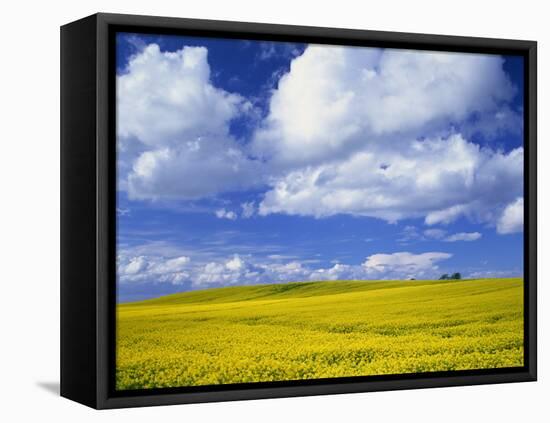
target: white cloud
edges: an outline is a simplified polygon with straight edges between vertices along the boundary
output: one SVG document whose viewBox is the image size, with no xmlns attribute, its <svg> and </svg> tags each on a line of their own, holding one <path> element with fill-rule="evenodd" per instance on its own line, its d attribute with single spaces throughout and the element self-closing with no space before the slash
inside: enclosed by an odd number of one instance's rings
<svg viewBox="0 0 550 423">
<path fill-rule="evenodd" d="M 370 278 L 362 265 L 351 265 L 339 263 L 335 263 L 331 268 L 321 268 L 313 270 L 309 275 L 309 279 L 314 281 L 317 280 L 355 280 L 368 279 Z"/>
<path fill-rule="evenodd" d="M 220 263 L 210 262 L 203 267 L 202 270 L 192 282 L 193 285 L 204 285 L 217 284 L 221 285 L 231 283 L 238 283 L 230 279 L 235 275 L 237 276 L 240 274 L 237 272 L 228 272 L 224 265 Z"/>
<path fill-rule="evenodd" d="M 493 278 L 500 278 L 523 277 L 523 271 L 519 269 L 511 270 L 496 270 L 476 271 L 468 273 L 463 277 L 466 279 L 472 279 Z"/>
<path fill-rule="evenodd" d="M 260 51 L 257 58 L 260 60 L 269 60 L 275 58 L 295 57 L 300 54 L 300 50 L 295 44 L 287 42 L 268 42 L 267 41 L 259 43 Z"/>
<path fill-rule="evenodd" d="M 391 144 L 399 143 L 399 139 L 448 129 L 450 123 L 460 124 L 473 113 L 496 111 L 501 103 L 511 99 L 515 91 L 502 68 L 503 59 L 493 55 L 424 52 L 401 50 L 310 45 L 303 54 L 292 61 L 290 72 L 282 77 L 270 101 L 270 112 L 261 130 L 257 132 L 254 146 L 257 153 L 278 162 L 310 164 L 318 160 L 340 158 L 369 144 L 384 142 Z"/>
<path fill-rule="evenodd" d="M 433 276 L 433 272 L 438 269 L 437 262 L 448 259 L 453 256 L 447 253 L 439 252 L 430 252 L 418 254 L 407 252 L 398 252 L 391 254 L 376 254 L 369 256 L 363 265 L 368 274 L 375 275 L 393 276 L 397 278 L 408 277 L 413 277 L 417 278 Z"/>
<path fill-rule="evenodd" d="M 403 228 L 399 235 L 401 237 L 397 239 L 397 243 L 398 242 L 402 244 L 406 244 L 412 241 L 423 240 L 423 236 L 422 235 L 418 230 L 416 226 L 410 225 L 408 225 Z"/>
<path fill-rule="evenodd" d="M 130 209 L 126 208 L 118 208 L 117 206 L 116 210 L 117 216 L 126 216 L 130 215 Z"/>
<path fill-rule="evenodd" d="M 179 284 L 186 280 L 189 276 L 189 268 L 190 258 L 186 256 L 179 256 L 166 258 L 161 256 L 133 256 L 129 255 L 123 251 L 118 257 L 117 272 L 120 282 L 125 283 L 138 283 L 142 282 L 163 283 Z"/>
<path fill-rule="evenodd" d="M 503 58 L 490 55 L 332 47 L 310 45 L 303 54 L 292 61 L 290 71 L 282 77 L 270 101 L 269 114 L 256 134 L 252 145 L 253 151 L 281 173 L 274 173 L 268 190 L 259 206 L 259 215 L 274 213 L 323 217 L 344 213 L 379 218 L 392 222 L 407 218 L 424 218 L 427 225 L 448 224 L 463 216 L 476 221 L 494 223 L 499 213 L 509 201 L 522 193 L 523 148 L 504 152 L 470 142 L 460 133 L 484 133 L 488 140 L 498 132 L 514 129 L 509 124 L 517 114 L 507 104 L 516 92 L 503 69 Z M 473 126 L 472 116 L 477 117 Z"/>
<path fill-rule="evenodd" d="M 241 216 L 243 218 L 251 218 L 256 212 L 256 207 L 254 202 L 250 202 L 245 202 L 241 204 L 242 211 Z"/>
<path fill-rule="evenodd" d="M 417 218 L 424 217 L 427 224 L 449 223 L 463 215 L 482 221 L 491 221 L 495 218 L 494 213 L 511 199 L 522 193 L 523 149 L 519 148 L 506 154 L 482 148 L 465 140 L 458 134 L 445 139 L 414 141 L 395 150 L 367 151 L 359 152 L 342 161 L 294 170 L 282 177 L 274 180 L 272 189 L 266 193 L 259 207 L 259 215 L 281 213 L 322 217 L 335 215 L 341 213 L 379 218 L 392 222 L 407 218 Z"/>
<path fill-rule="evenodd" d="M 505 207 L 523 194 L 523 148 L 506 152 L 469 142 L 465 136 L 480 132 L 489 139 L 499 132 L 517 128 L 518 114 L 508 106 L 516 91 L 503 70 L 503 58 L 493 55 L 452 53 L 310 45 L 304 53 L 292 60 L 289 72 L 280 78 L 271 98 L 267 117 L 259 124 L 250 145 L 230 135 L 230 122 L 251 112 L 252 105 L 242 97 L 215 87 L 211 80 L 206 48 L 186 47 L 176 52 L 163 52 L 153 43 L 132 57 L 125 72 L 117 78 L 118 120 L 117 124 L 121 178 L 120 185 L 132 199 L 151 200 L 195 199 L 254 188 L 266 189 L 260 202 L 241 203 L 243 218 L 274 213 L 320 217 L 342 214 L 373 217 L 392 222 L 410 218 L 422 218 L 427 225 L 447 224 L 464 217 L 473 221 L 495 225 L 500 218 L 500 234 L 509 231 L 503 212 Z M 238 213 L 229 210 L 220 217 L 234 219 Z"/>
<path fill-rule="evenodd" d="M 137 137 L 140 142 L 152 147 L 176 145 L 182 142 L 182 137 L 193 140 L 206 134 L 227 135 L 227 122 L 236 115 L 243 100 L 240 96 L 228 93 L 213 86 L 210 81 L 210 68 L 207 61 L 207 49 L 202 47 L 186 47 L 175 52 L 162 52 L 157 44 L 151 44 L 130 59 L 125 73 L 117 77 L 117 132 L 120 137 Z"/>
<path fill-rule="evenodd" d="M 509 106 L 504 105 L 497 111 L 491 111 L 483 114 L 475 120 L 464 123 L 461 127 L 461 132 L 469 138 L 477 134 L 481 134 L 487 139 L 491 141 L 497 137 L 506 133 L 521 136 L 523 129 L 523 118 L 522 113 L 514 111 Z"/>
<path fill-rule="evenodd" d="M 236 220 L 237 218 L 237 216 L 235 212 L 227 210 L 224 208 L 223 208 L 215 211 L 215 213 L 216 217 L 221 219 Z"/>
<path fill-rule="evenodd" d="M 474 241 L 481 238 L 482 234 L 478 232 L 465 232 L 455 233 L 447 236 L 447 231 L 439 228 L 429 228 L 420 233 L 416 226 L 407 225 L 404 228 L 400 234 L 400 237 L 397 241 L 403 244 L 407 244 L 411 241 L 440 240 L 447 242 L 468 241 Z"/>
<path fill-rule="evenodd" d="M 128 275 L 133 275 L 139 272 L 145 268 L 147 264 L 145 259 L 142 255 L 137 257 L 133 257 L 127 265 L 122 269 L 122 273 Z"/>
<path fill-rule="evenodd" d="M 444 237 L 445 236 L 447 232 L 445 230 L 436 228 L 431 228 L 433 229 L 428 229 L 424 230 L 423 234 L 428 238 L 436 239 L 440 239 Z"/>
<path fill-rule="evenodd" d="M 460 216 L 464 214 L 468 211 L 468 206 L 463 204 L 457 204 L 444 209 L 432 211 L 427 214 L 424 222 L 428 225 L 441 224 L 448 224 L 455 220 Z"/>
<path fill-rule="evenodd" d="M 456 233 L 449 236 L 445 238 L 446 243 L 447 242 L 468 241 L 474 241 L 480 239 L 482 236 L 482 234 L 478 232 L 472 232 L 470 233 L 462 232 L 460 233 Z"/>
<path fill-rule="evenodd" d="M 209 262 L 206 264 L 195 269 L 193 274 L 190 280 L 191 286 L 196 287 L 231 285 L 237 284 L 242 285 L 258 283 L 259 273 L 252 264 L 247 262 L 238 255 L 234 255 L 232 258 Z"/>
<path fill-rule="evenodd" d="M 189 262 L 191 258 L 184 256 L 169 259 L 162 263 L 156 265 L 154 270 L 158 273 L 171 273 L 178 272 L 185 268 Z"/>
<path fill-rule="evenodd" d="M 243 260 L 237 255 L 235 255 L 231 260 L 227 261 L 225 265 L 227 269 L 231 270 L 232 271 L 237 271 L 243 268 L 244 264 Z"/>
<path fill-rule="evenodd" d="M 233 254 L 224 256 L 205 256 L 198 252 L 189 251 L 189 255 L 172 255 L 178 252 L 177 248 L 154 249 L 151 245 L 120 250 L 117 262 L 118 281 L 126 286 L 147 284 L 156 285 L 161 284 L 186 286 L 182 289 L 265 283 L 280 283 L 325 280 L 365 280 L 423 278 L 431 279 L 439 276 L 437 263 L 451 257 L 451 254 L 436 252 L 417 254 L 406 252 L 400 252 L 392 254 L 375 254 L 367 257 L 363 263 L 347 264 L 332 260 L 331 266 L 324 267 L 316 260 L 295 258 L 289 255 L 271 255 L 262 257 L 250 255 Z M 169 256 L 154 253 L 167 252 Z"/>
<path fill-rule="evenodd" d="M 251 109 L 251 105 L 240 96 L 215 87 L 210 80 L 210 68 L 207 61 L 207 49 L 202 47 L 185 47 L 175 52 L 162 52 L 157 44 L 150 44 L 130 59 L 125 73 L 117 77 L 117 129 L 120 158 L 119 163 L 121 170 L 127 173 L 120 185 L 132 199 L 190 199 L 213 195 L 228 190 L 239 189 L 257 182 L 257 163 L 248 159 L 237 142 L 229 133 L 229 123 L 235 117 Z"/>
<path fill-rule="evenodd" d="M 298 257 L 294 255 L 276 254 L 271 254 L 267 256 L 267 257 L 272 260 L 283 260 L 294 259 Z"/>
<path fill-rule="evenodd" d="M 130 198 L 143 200 L 150 199 L 196 199 L 215 195 L 230 190 L 238 190 L 255 185 L 258 181 L 258 177 L 252 178 L 257 172 L 258 164 L 249 160 L 227 139 L 201 139 L 184 143 L 175 148 L 164 148 L 156 150 L 143 152 L 134 162 L 127 179 L 128 194 Z"/>
<path fill-rule="evenodd" d="M 497 232 L 501 234 L 508 234 L 521 232 L 523 231 L 524 215 L 524 202 L 523 197 L 521 197 L 507 205 L 499 219 L 497 223 Z"/>
</svg>

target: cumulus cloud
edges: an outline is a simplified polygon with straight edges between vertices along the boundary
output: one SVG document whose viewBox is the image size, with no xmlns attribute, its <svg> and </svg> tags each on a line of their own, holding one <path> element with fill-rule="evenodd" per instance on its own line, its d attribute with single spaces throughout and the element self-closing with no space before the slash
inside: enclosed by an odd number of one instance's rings
<svg viewBox="0 0 550 423">
<path fill-rule="evenodd" d="M 309 279 L 314 281 L 317 280 L 354 280 L 371 279 L 372 277 L 366 272 L 364 267 L 360 265 L 352 265 L 340 263 L 336 263 L 331 267 L 314 269 L 309 275 Z"/>
<path fill-rule="evenodd" d="M 245 202 L 241 204 L 241 207 L 242 211 L 241 216 L 243 218 L 251 218 L 256 212 L 256 207 L 254 202 Z"/>
<path fill-rule="evenodd" d="M 269 114 L 255 135 L 252 146 L 254 153 L 284 172 L 271 178 L 270 187 L 259 206 L 259 215 L 275 213 L 320 217 L 344 214 L 375 217 L 391 222 L 409 218 L 424 218 L 427 225 L 448 224 L 464 216 L 473 220 L 494 223 L 506 203 L 522 193 L 523 148 L 504 152 L 468 141 L 463 134 L 483 133 L 489 140 L 499 131 L 517 131 L 519 115 L 508 106 L 516 91 L 503 69 L 503 58 L 492 55 L 334 47 L 310 45 L 303 54 L 292 61 L 290 71 L 282 77 L 270 101 Z"/>
<path fill-rule="evenodd" d="M 117 125 L 122 187 L 133 200 L 195 199 L 254 188 L 263 191 L 260 202 L 241 203 L 242 218 L 279 213 L 320 218 L 341 214 L 378 218 L 390 222 L 413 218 L 423 219 L 426 225 L 445 225 L 463 217 L 496 226 L 499 233 L 510 233 L 517 229 L 508 222 L 516 215 L 507 209 L 515 199 L 523 195 L 523 148 L 505 151 L 471 142 L 467 137 L 480 133 L 489 140 L 503 131 L 521 131 L 521 116 L 508 105 L 517 91 L 504 72 L 502 57 L 490 55 L 311 45 L 291 61 L 289 71 L 280 77 L 269 101 L 267 115 L 259 124 L 250 141 L 234 139 L 230 130 L 231 122 L 248 114 L 254 106 L 243 97 L 214 86 L 211 80 L 206 47 L 185 47 L 175 52 L 162 52 L 157 44 L 149 44 L 131 58 L 125 71 L 117 77 L 118 120 Z M 229 210 L 221 218 L 235 219 L 238 214 Z M 266 54 L 273 54 L 272 44 L 267 44 Z"/>
<path fill-rule="evenodd" d="M 251 179 L 257 172 L 257 163 L 249 160 L 227 139 L 202 138 L 192 141 L 184 142 L 179 147 L 167 148 L 144 152 L 135 160 L 127 178 L 128 195 L 132 199 L 148 200 L 167 199 L 194 199 L 207 197 L 231 190 L 237 190 L 252 186 L 257 179 Z"/>
<path fill-rule="evenodd" d="M 130 256 L 123 252 L 117 257 L 117 274 L 120 282 L 125 283 L 138 283 L 143 282 L 180 284 L 189 278 L 189 266 L 190 258 L 186 256 L 180 256 L 167 258 L 160 256 Z"/>
<path fill-rule="evenodd" d="M 473 232 L 469 233 L 463 232 L 459 232 L 461 233 L 456 233 L 449 236 L 445 238 L 446 243 L 447 242 L 468 241 L 474 241 L 480 239 L 482 236 L 482 234 L 478 232 Z"/>
<path fill-rule="evenodd" d="M 501 234 L 508 234 L 521 232 L 523 231 L 524 215 L 524 202 L 523 197 L 521 197 L 507 205 L 499 219 L 497 225 L 497 232 Z"/>
<path fill-rule="evenodd" d="M 118 258 L 117 274 L 120 282 L 126 286 L 144 284 L 184 285 L 186 289 L 199 289 L 211 287 L 233 285 L 245 285 L 263 283 L 280 283 L 331 280 L 367 280 L 417 278 L 431 279 L 437 277 L 438 263 L 451 257 L 450 253 L 435 252 L 416 254 L 409 252 L 401 252 L 390 254 L 374 254 L 367 257 L 363 263 L 347 264 L 336 262 L 326 267 L 313 260 L 305 260 L 282 255 L 272 255 L 264 257 L 234 254 L 227 256 L 206 257 L 194 256 L 164 256 L 159 254 L 135 255 L 140 249 L 129 251 L 122 250 Z"/>
<path fill-rule="evenodd" d="M 429 212 L 426 216 L 425 221 L 426 225 L 443 224 L 449 224 L 468 211 L 468 206 L 463 204 L 458 204 L 442 209 Z"/>
<path fill-rule="evenodd" d="M 180 144 L 182 135 L 194 139 L 207 133 L 222 134 L 227 133 L 227 121 L 237 114 L 238 108 L 243 100 L 240 96 L 228 93 L 213 86 L 210 81 L 210 70 L 207 60 L 207 49 L 202 47 L 186 47 L 175 52 L 162 52 L 157 44 L 150 44 L 139 53 L 131 58 L 124 73 L 117 78 L 117 88 L 118 114 L 117 128 L 118 136 L 125 137 L 136 136 L 142 143 L 155 147 L 159 145 Z"/>
<path fill-rule="evenodd" d="M 237 271 L 243 268 L 244 264 L 243 260 L 237 255 L 235 255 L 232 259 L 226 262 L 225 267 L 230 270 L 233 271 Z"/>
<path fill-rule="evenodd" d="M 207 49 L 202 47 L 185 47 L 175 52 L 164 52 L 155 44 L 150 44 L 131 58 L 124 73 L 117 77 L 117 130 L 121 170 L 127 173 L 121 186 L 126 188 L 131 199 L 186 199 L 199 198 L 247 186 L 258 179 L 250 177 L 257 174 L 257 163 L 249 159 L 243 152 L 238 143 L 230 134 L 229 127 L 230 121 L 253 107 L 244 98 L 215 87 L 210 80 L 210 69 L 207 59 Z"/>
<path fill-rule="evenodd" d="M 346 160 L 302 168 L 292 171 L 275 181 L 259 206 L 259 214 L 264 215 L 275 213 L 324 217 L 343 213 L 380 218 L 392 222 L 407 218 L 425 218 L 426 224 L 449 223 L 464 215 L 483 221 L 489 221 L 494 218 L 495 208 L 501 207 L 522 192 L 523 149 L 519 148 L 507 154 L 481 148 L 476 144 L 467 141 L 461 136 L 457 134 L 445 139 L 414 141 L 400 149 L 376 152 L 367 150 L 353 155 Z"/>
<path fill-rule="evenodd" d="M 256 259 L 249 257 L 244 257 L 237 255 L 230 258 L 220 258 L 215 261 L 211 261 L 196 267 L 191 274 L 189 280 L 190 286 L 194 288 L 202 288 L 214 286 L 231 285 L 241 285 L 263 283 L 288 282 L 304 281 L 309 280 L 313 270 L 302 262 L 295 260 L 284 262 Z"/>
<path fill-rule="evenodd" d="M 237 216 L 235 212 L 223 208 L 215 211 L 215 213 L 216 217 L 221 219 L 236 220 Z"/>
<path fill-rule="evenodd" d="M 248 284 L 257 282 L 258 272 L 255 271 L 250 264 L 246 263 L 241 257 L 235 254 L 232 258 L 218 261 L 209 262 L 202 266 L 196 269 L 190 282 L 193 287 L 198 287 L 237 284 Z"/>
<path fill-rule="evenodd" d="M 270 112 L 261 130 L 257 132 L 254 146 L 257 153 L 279 162 L 311 164 L 315 160 L 339 157 L 362 148 L 366 145 L 384 141 L 394 144 L 399 142 L 395 134 L 407 137 L 423 136 L 448 127 L 450 123 L 459 124 L 473 113 L 496 111 L 501 102 L 511 100 L 515 90 L 502 68 L 503 59 L 493 55 L 422 52 L 401 50 L 310 45 L 303 54 L 292 61 L 290 72 L 281 78 L 270 102 Z"/>
<path fill-rule="evenodd" d="M 119 269 L 119 274 L 124 275 L 134 275 L 138 273 L 142 270 L 147 266 L 147 262 L 143 256 L 135 257 L 130 259 L 129 263 Z"/>
<path fill-rule="evenodd" d="M 416 254 L 408 252 L 399 252 L 391 254 L 376 254 L 369 256 L 363 265 L 368 274 L 375 275 L 394 276 L 398 278 L 405 276 L 408 277 L 425 277 L 431 274 L 438 269 L 437 263 L 443 260 L 449 259 L 452 255 L 447 253 L 439 252 L 431 252 Z"/>
<path fill-rule="evenodd" d="M 447 232 L 445 230 L 436 228 L 432 228 L 424 230 L 423 234 L 428 238 L 435 239 L 439 239 L 444 238 Z"/>
</svg>

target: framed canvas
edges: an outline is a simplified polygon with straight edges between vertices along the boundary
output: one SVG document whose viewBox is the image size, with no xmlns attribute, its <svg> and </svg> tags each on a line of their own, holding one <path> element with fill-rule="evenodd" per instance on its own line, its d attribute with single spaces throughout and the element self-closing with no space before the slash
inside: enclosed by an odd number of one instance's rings
<svg viewBox="0 0 550 423">
<path fill-rule="evenodd" d="M 97 14 L 61 27 L 61 395 L 95 408 L 108 408 L 494 383 L 536 381 L 536 42 L 524 41 L 105 14 Z"/>
</svg>

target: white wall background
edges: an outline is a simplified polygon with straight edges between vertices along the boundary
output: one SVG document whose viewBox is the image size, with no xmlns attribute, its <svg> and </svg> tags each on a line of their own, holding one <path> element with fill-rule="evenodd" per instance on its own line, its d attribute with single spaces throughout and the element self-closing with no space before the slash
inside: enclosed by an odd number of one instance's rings
<svg viewBox="0 0 550 423">
<path fill-rule="evenodd" d="M 0 95 L 2 119 L 0 125 L 0 223 L 1 278 L 0 305 L 1 342 L 0 415 L 3 421 L 93 421 L 97 420 L 122 422 L 186 420 L 191 421 L 257 422 L 332 421 L 483 422 L 542 421 L 547 417 L 550 369 L 543 354 L 548 351 L 548 338 L 541 333 L 548 330 L 550 317 L 547 284 L 550 275 L 549 248 L 550 226 L 544 217 L 550 215 L 550 195 L 545 183 L 550 180 L 549 122 L 550 33 L 545 2 L 539 0 L 457 1 L 425 0 L 380 1 L 214 0 L 187 1 L 159 0 L 32 1 L 18 0 L 3 3 L 0 45 Z M 292 24 L 538 40 L 539 44 L 539 339 L 540 372 L 539 382 L 531 383 L 253 401 L 96 412 L 57 396 L 59 337 L 59 26 L 97 11 Z"/>
</svg>

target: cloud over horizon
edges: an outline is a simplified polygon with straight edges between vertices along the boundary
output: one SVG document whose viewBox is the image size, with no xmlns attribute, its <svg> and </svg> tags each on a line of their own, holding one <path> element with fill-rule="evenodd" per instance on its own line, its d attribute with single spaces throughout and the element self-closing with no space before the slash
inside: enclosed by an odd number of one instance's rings
<svg viewBox="0 0 550 423">
<path fill-rule="evenodd" d="M 505 272 L 510 261 L 516 266 L 523 225 L 524 165 L 521 69 L 509 56 L 406 50 L 201 39 L 192 37 L 151 37 L 134 35 L 117 71 L 117 211 L 120 235 L 118 276 L 124 287 L 143 284 L 184 287 L 188 289 L 247 283 L 285 282 L 303 280 L 436 278 L 444 271 L 459 271 L 464 274 Z M 500 250 L 502 261 L 498 264 L 487 262 L 484 252 Z M 225 52 L 234 43 L 231 60 Z M 484 257 L 476 262 L 474 251 Z M 149 243 L 159 248 L 144 248 Z"/>
<path fill-rule="evenodd" d="M 420 278 L 431 279 L 439 277 L 439 263 L 452 257 L 451 253 L 437 252 L 429 252 L 417 254 L 405 251 L 388 254 L 382 253 L 368 255 L 362 263 L 352 264 L 336 263 L 330 267 L 320 267 L 311 262 L 275 256 L 262 258 L 235 254 L 227 256 L 220 256 L 215 259 L 194 258 L 187 256 L 163 256 L 158 254 L 140 255 L 133 255 L 131 251 L 122 250 L 118 257 L 118 271 L 119 279 L 122 284 L 159 283 L 187 286 L 194 289 L 240 284 L 277 283 L 347 279 L 362 280 L 379 280 Z"/>
</svg>

